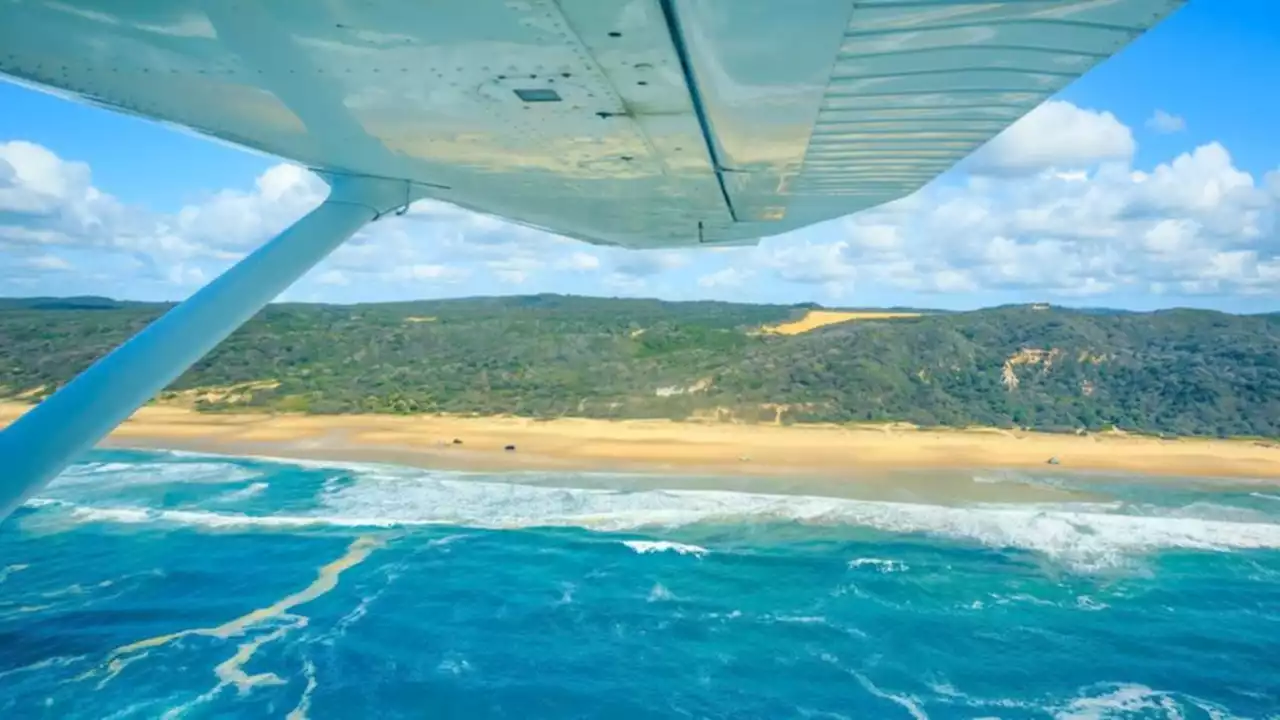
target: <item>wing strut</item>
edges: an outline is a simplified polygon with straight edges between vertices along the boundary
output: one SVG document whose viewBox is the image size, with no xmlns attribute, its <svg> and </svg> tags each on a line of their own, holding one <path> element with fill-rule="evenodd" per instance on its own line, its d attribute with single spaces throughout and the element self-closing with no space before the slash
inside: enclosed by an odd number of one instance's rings
<svg viewBox="0 0 1280 720">
<path fill-rule="evenodd" d="M 0 433 L 0 522 L 81 455 L 327 255 L 370 222 L 418 197 L 413 186 L 405 181 L 340 174 L 326 175 L 332 189 L 322 204 L 96 363 Z"/>
</svg>

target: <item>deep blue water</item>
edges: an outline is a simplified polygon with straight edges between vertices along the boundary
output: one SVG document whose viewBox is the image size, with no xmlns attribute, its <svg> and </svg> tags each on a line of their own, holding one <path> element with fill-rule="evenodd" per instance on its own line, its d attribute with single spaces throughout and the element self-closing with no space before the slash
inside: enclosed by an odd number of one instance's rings
<svg viewBox="0 0 1280 720">
<path fill-rule="evenodd" d="M 0 529 L 0 718 L 246 717 L 670 718 L 1280 718 L 1280 492 L 1257 486 L 994 474 L 956 481 L 1085 487 L 1096 501 L 1070 504 L 932 505 L 718 491 L 661 490 L 662 479 L 618 481 L 626 490 L 598 489 L 608 477 L 466 474 L 373 466 L 308 464 L 149 452 L 103 451 L 73 468 Z"/>
</svg>

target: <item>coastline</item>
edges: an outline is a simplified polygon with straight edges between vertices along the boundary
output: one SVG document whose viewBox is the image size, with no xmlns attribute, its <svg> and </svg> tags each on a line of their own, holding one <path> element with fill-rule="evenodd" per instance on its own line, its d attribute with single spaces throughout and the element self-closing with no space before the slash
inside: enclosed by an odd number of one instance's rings
<svg viewBox="0 0 1280 720">
<path fill-rule="evenodd" d="M 910 426 L 742 425 L 655 420 L 533 419 L 506 417 L 483 417 L 200 413 L 188 408 L 159 405 L 145 407 L 114 431 L 103 446 L 182 450 L 223 454 L 348 461 L 481 470 L 587 470 L 757 476 L 818 475 L 832 480 L 895 471 L 972 469 L 1107 472 L 1154 476 L 1250 479 L 1280 485 L 1280 445 L 1243 439 L 1156 438 L 1115 433 L 1067 435 L 988 429 L 917 429 Z M 31 406 L 15 402 L 0 402 L 0 427 L 9 424 Z M 1048 465 L 1050 457 L 1058 458 L 1061 465 Z"/>
</svg>

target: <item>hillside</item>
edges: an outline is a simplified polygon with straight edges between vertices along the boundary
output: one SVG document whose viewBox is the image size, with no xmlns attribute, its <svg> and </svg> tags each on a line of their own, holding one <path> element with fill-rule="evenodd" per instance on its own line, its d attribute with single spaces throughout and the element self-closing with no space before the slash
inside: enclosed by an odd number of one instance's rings
<svg viewBox="0 0 1280 720">
<path fill-rule="evenodd" d="M 1110 313 L 1016 306 L 969 312 L 858 318 L 788 335 L 761 331 L 805 319 L 812 307 L 594 299 L 544 295 L 344 306 L 272 305 L 176 382 L 163 399 L 209 411 L 258 409 L 323 413 L 511 413 L 528 416 L 712 418 L 751 422 L 909 422 L 925 425 L 1017 426 L 1052 431 L 1117 428 L 1140 432 L 1224 436 L 1280 436 L 1280 315 L 1237 316 L 1205 311 L 1176 310 L 1153 313 Z M 0 397 L 39 398 L 162 313 L 167 305 L 112 302 L 101 298 L 0 300 Z"/>
</svg>

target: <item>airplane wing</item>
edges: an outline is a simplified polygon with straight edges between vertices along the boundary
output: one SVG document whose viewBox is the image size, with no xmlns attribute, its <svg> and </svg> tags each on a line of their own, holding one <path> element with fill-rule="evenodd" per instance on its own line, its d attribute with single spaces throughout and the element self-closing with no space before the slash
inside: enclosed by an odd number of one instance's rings
<svg viewBox="0 0 1280 720">
<path fill-rule="evenodd" d="M 746 242 L 877 205 L 910 194 L 1181 5 L 1181 0 L 249 0 L 7 0 L 0 2 L 0 75 L 75 99 L 154 119 L 322 170 L 414 181 L 430 197 L 590 242 L 639 248 Z"/>
</svg>

